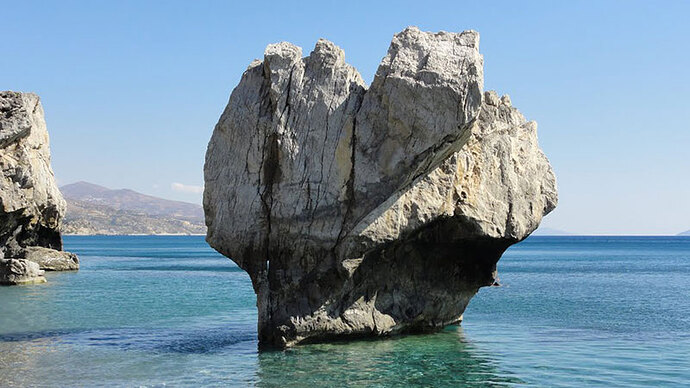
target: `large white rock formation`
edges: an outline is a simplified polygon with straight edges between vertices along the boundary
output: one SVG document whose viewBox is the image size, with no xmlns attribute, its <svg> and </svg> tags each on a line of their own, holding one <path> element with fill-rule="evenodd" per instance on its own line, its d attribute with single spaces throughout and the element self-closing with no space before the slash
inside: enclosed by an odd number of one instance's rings
<svg viewBox="0 0 690 388">
<path fill-rule="evenodd" d="M 303 58 L 301 49 L 287 42 L 267 46 L 263 61 L 256 60 L 248 67 L 214 130 L 206 155 L 204 204 L 209 244 L 249 273 L 258 298 L 260 343 L 282 346 L 343 336 L 376 335 L 433 329 L 459 321 L 471 297 L 482 287 L 494 283 L 497 262 L 506 247 L 527 237 L 557 202 L 555 178 L 547 159 L 538 147 L 536 127 L 511 106 L 509 98 L 483 91 L 483 64 L 477 31 L 428 33 L 410 27 L 395 36 L 368 89 L 358 72 L 345 62 L 343 51 L 332 43 L 321 39 L 309 56 Z"/>
</svg>

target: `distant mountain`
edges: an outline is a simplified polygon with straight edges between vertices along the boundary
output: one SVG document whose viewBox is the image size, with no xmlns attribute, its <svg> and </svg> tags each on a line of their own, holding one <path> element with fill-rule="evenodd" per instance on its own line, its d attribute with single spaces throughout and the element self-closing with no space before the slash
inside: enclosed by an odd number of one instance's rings
<svg viewBox="0 0 690 388">
<path fill-rule="evenodd" d="M 562 230 L 561 230 L 553 228 L 545 227 L 540 227 L 531 234 L 533 235 L 540 236 L 555 235 L 570 235 L 573 234 Z"/>
<path fill-rule="evenodd" d="M 681 236 L 690 236 L 690 230 L 687 230 L 687 231 L 679 233 L 678 235 Z"/>
<path fill-rule="evenodd" d="M 151 215 L 160 215 L 181 218 L 203 222 L 204 218 L 203 210 L 201 206 L 194 204 L 185 202 L 169 200 L 143 194 L 127 189 L 112 190 L 105 187 L 86 182 L 79 182 L 63 186 L 60 189 L 64 197 L 68 199 L 105 205 L 118 210 L 128 210 L 140 212 Z"/>
<path fill-rule="evenodd" d="M 61 187 L 61 191 L 67 202 L 67 210 L 62 229 L 62 233 L 87 235 L 96 234 L 114 235 L 133 234 L 206 234 L 204 219 L 203 208 L 195 204 L 158 198 L 126 189 L 114 190 L 87 182 L 79 182 Z"/>
</svg>

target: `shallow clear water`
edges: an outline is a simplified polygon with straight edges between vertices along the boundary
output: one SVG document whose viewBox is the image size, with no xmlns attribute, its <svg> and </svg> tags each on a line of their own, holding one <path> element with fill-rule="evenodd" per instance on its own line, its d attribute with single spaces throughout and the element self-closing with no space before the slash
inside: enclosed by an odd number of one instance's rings
<svg viewBox="0 0 690 388">
<path fill-rule="evenodd" d="M 344 343 L 308 345 L 285 351 L 257 352 L 255 299 L 247 275 L 207 246 L 201 237 L 78 237 L 65 237 L 65 248 L 80 255 L 82 270 L 72 273 L 49 273 L 46 285 L 0 287 L 0 386 L 183 386 L 194 385 L 287 387 L 320 386 L 404 387 L 413 386 L 675 386 L 690 384 L 690 237 L 532 237 L 508 250 L 498 265 L 502 287 L 485 288 L 472 300 L 461 327 L 450 327 L 440 333 Z"/>
</svg>

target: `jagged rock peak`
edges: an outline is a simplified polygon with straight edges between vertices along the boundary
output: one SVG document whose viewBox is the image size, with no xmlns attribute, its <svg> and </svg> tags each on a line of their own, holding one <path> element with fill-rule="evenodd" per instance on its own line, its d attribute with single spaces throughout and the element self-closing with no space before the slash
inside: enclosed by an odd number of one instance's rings
<svg viewBox="0 0 690 388">
<path fill-rule="evenodd" d="M 71 269 L 78 269 L 78 261 L 74 255 L 62 252 L 62 241 L 59 230 L 65 207 L 65 202 L 56 184 L 50 164 L 49 140 L 42 106 L 36 94 L 5 91 L 0 93 L 0 250 L 5 258 L 4 262 L 9 270 L 0 272 L 26 283 L 33 277 L 41 276 L 34 266 L 22 263 L 26 260 L 40 259 L 38 265 L 49 262 L 49 266 L 40 270 Z M 1 275 L 0 283 L 13 283 Z M 24 277 L 16 272 L 24 268 L 27 272 Z M 50 256 L 43 260 L 44 255 Z"/>
<path fill-rule="evenodd" d="M 245 71 L 213 133 L 206 153 L 204 202 L 209 244 L 248 271 L 258 298 L 260 343 L 282 346 L 349 335 L 379 335 L 436 328 L 458 321 L 477 288 L 494 283 L 496 264 L 505 248 L 529 235 L 556 203 L 555 176 L 537 143 L 535 122 L 528 122 L 511 104 L 509 98 L 483 91 L 483 59 L 479 51 L 479 34 L 475 31 L 430 33 L 411 27 L 395 35 L 368 89 L 357 71 L 345 62 L 345 53 L 331 42 L 319 40 L 310 55 L 304 58 L 300 48 L 286 42 L 267 46 L 263 60 L 253 62 Z"/>
</svg>

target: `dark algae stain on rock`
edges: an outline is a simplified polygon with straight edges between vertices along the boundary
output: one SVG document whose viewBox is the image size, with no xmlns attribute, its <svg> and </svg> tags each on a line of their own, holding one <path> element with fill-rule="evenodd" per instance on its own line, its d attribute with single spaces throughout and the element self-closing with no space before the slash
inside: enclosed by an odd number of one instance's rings
<svg viewBox="0 0 690 388">
<path fill-rule="evenodd" d="M 0 93 L 0 284 L 14 284 L 37 283 L 45 281 L 43 277 L 44 270 L 76 270 L 80 266 L 76 255 L 62 251 L 62 240 L 59 230 L 65 210 L 65 202 L 56 184 L 50 164 L 49 140 L 42 107 L 36 94 L 6 91 Z"/>
<path fill-rule="evenodd" d="M 557 204 L 555 175 L 537 143 L 536 123 L 526 120 L 505 96 L 483 91 L 483 59 L 479 52 L 479 34 L 473 31 L 428 33 L 410 27 L 395 36 L 369 88 L 355 69 L 346 63 L 343 50 L 322 38 L 306 58 L 299 47 L 284 42 L 267 46 L 263 61 L 255 60 L 244 73 L 214 131 L 206 153 L 204 205 L 209 244 L 248 272 L 258 299 L 260 344 L 280 347 L 331 339 L 435 330 L 461 320 L 463 312 L 478 289 L 496 282 L 496 264 L 507 247 L 526 238 Z"/>
</svg>

